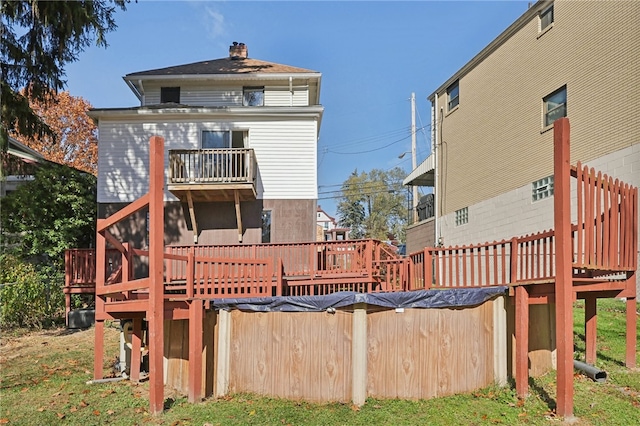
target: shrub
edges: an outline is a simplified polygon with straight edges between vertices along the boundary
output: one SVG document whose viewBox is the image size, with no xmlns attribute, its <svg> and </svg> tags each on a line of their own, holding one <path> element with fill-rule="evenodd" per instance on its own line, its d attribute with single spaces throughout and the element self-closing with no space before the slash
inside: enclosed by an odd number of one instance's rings
<svg viewBox="0 0 640 426">
<path fill-rule="evenodd" d="M 63 276 L 55 267 L 43 265 L 35 265 L 8 254 L 0 254 L 0 328 L 17 327 L 40 328 L 61 319 L 64 311 L 64 297 L 61 286 Z"/>
</svg>

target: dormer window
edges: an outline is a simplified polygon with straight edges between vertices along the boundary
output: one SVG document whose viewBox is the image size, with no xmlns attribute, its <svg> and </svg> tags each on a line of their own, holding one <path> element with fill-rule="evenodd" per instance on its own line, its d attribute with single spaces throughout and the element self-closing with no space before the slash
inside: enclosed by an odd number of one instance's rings
<svg viewBox="0 0 640 426">
<path fill-rule="evenodd" d="M 180 104 L 180 87 L 161 87 L 161 91 L 160 102 L 163 103 L 175 103 Z"/>
<path fill-rule="evenodd" d="M 264 87 L 243 87 L 243 106 L 264 106 Z"/>
</svg>

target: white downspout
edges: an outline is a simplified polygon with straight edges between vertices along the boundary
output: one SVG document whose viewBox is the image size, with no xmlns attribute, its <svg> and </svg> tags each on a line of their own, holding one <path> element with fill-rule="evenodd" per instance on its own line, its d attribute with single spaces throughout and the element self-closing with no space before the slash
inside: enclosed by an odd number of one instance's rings
<svg viewBox="0 0 640 426">
<path fill-rule="evenodd" d="M 437 145 L 438 137 L 438 123 L 437 112 L 438 96 L 436 92 L 434 97 L 434 101 L 432 104 L 432 147 L 432 154 L 434 157 L 434 217 L 435 239 L 435 244 L 436 246 L 440 245 L 441 239 L 438 214 L 439 210 L 439 190 L 438 185 L 439 181 L 438 176 L 438 149 Z"/>
<path fill-rule="evenodd" d="M 293 84 L 293 80 L 292 76 L 289 76 L 289 83 L 290 101 L 290 106 L 293 106 L 293 99 L 294 93 Z"/>
</svg>

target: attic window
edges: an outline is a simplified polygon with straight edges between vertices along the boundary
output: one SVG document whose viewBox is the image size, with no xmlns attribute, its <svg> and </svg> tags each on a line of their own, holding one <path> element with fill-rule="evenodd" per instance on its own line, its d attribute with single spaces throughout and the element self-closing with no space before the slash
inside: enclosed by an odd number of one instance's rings
<svg viewBox="0 0 640 426">
<path fill-rule="evenodd" d="M 243 87 L 243 106 L 264 106 L 264 87 Z"/>
<path fill-rule="evenodd" d="M 161 87 L 161 91 L 160 102 L 163 103 L 175 103 L 180 104 L 180 87 Z"/>
</svg>

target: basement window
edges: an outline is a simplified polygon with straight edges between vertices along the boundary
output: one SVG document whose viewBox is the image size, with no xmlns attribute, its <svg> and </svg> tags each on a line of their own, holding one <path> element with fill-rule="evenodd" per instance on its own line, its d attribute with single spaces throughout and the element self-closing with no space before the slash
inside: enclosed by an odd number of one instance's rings
<svg viewBox="0 0 640 426">
<path fill-rule="evenodd" d="M 163 103 L 175 103 L 180 104 L 180 87 L 161 87 L 161 91 L 160 102 Z"/>
<path fill-rule="evenodd" d="M 554 192 L 554 176 L 548 176 L 532 183 L 532 201 L 535 202 L 553 196 Z"/>
<path fill-rule="evenodd" d="M 468 223 L 468 207 L 465 207 L 456 211 L 455 212 L 455 226 L 459 226 Z"/>
</svg>

